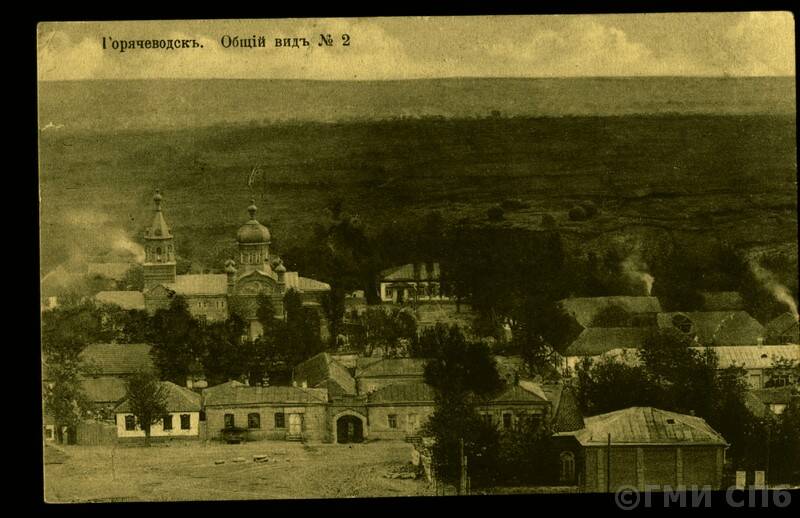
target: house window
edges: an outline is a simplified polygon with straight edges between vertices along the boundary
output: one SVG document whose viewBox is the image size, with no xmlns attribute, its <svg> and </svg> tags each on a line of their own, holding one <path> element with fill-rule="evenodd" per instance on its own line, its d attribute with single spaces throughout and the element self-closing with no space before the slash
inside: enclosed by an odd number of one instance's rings
<svg viewBox="0 0 800 518">
<path fill-rule="evenodd" d="M 172 419 L 172 415 L 166 415 L 162 418 L 163 424 L 163 430 L 172 430 L 173 428 Z"/>
<path fill-rule="evenodd" d="M 191 424 L 190 415 L 188 414 L 181 414 L 180 416 L 181 426 L 181 430 L 188 430 L 191 428 Z"/>
<path fill-rule="evenodd" d="M 224 417 L 224 427 L 227 428 L 232 428 L 235 426 L 235 422 L 234 415 L 232 414 L 225 414 Z"/>
<path fill-rule="evenodd" d="M 491 426 L 493 423 L 492 414 L 488 413 L 482 415 L 482 418 L 485 424 Z"/>
<path fill-rule="evenodd" d="M 248 428 L 255 429 L 257 429 L 261 428 L 260 421 L 260 414 L 258 413 L 249 413 L 248 416 Z"/>
<path fill-rule="evenodd" d="M 132 415 L 126 415 L 125 418 L 125 427 L 126 431 L 131 431 L 135 430 L 136 422 L 135 417 Z"/>
<path fill-rule="evenodd" d="M 504 413 L 503 416 L 503 427 L 506 429 L 510 429 L 512 426 L 512 414 L 510 413 Z"/>
<path fill-rule="evenodd" d="M 561 470 L 560 471 L 560 482 L 571 482 L 574 480 L 575 470 L 575 458 L 573 452 L 562 452 L 560 455 Z"/>
<path fill-rule="evenodd" d="M 285 428 L 285 414 L 282 412 L 278 412 L 280 413 L 275 413 L 274 418 L 275 424 L 275 428 Z"/>
<path fill-rule="evenodd" d="M 388 415 L 388 426 L 393 429 L 397 428 L 397 415 L 391 414 L 392 415 Z"/>
<path fill-rule="evenodd" d="M 48 441 L 53 439 L 53 431 L 54 431 L 52 426 L 49 425 L 45 427 L 45 437 Z"/>
</svg>

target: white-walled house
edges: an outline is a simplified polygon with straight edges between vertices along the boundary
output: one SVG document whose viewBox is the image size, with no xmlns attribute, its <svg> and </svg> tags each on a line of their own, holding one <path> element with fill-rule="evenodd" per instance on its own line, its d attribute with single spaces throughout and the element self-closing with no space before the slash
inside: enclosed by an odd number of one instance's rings
<svg viewBox="0 0 800 518">
<path fill-rule="evenodd" d="M 154 438 L 198 438 L 200 427 L 201 395 L 170 382 L 161 382 L 166 392 L 168 414 L 158 422 L 150 426 L 150 435 Z M 115 409 L 117 438 L 142 438 L 146 435 L 131 412 L 127 399 Z"/>
</svg>

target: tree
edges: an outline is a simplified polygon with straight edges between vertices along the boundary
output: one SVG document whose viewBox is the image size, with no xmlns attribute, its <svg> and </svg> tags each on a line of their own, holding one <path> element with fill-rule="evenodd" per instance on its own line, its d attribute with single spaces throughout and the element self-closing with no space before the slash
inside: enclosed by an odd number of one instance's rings
<svg viewBox="0 0 800 518">
<path fill-rule="evenodd" d="M 568 213 L 570 220 L 575 221 L 582 221 L 587 219 L 587 215 L 586 211 L 583 207 L 575 205 L 571 208 Z"/>
<path fill-rule="evenodd" d="M 145 433 L 144 446 L 150 446 L 150 440 L 151 426 L 163 419 L 167 412 L 167 392 L 163 384 L 151 372 L 139 371 L 129 378 L 126 383 L 126 401 L 139 426 Z"/>
<path fill-rule="evenodd" d="M 64 427 L 74 428 L 86 414 L 89 409 L 90 404 L 81 387 L 80 379 L 84 369 L 80 356 L 81 351 L 103 333 L 100 315 L 95 305 L 90 302 L 84 302 L 76 305 L 60 307 L 42 314 L 42 345 L 44 376 L 43 395 L 44 409 L 54 420 L 57 441 L 63 442 L 62 431 Z"/>
<path fill-rule="evenodd" d="M 203 326 L 202 332 L 204 343 L 202 361 L 205 373 L 211 385 L 217 384 L 249 375 L 252 365 L 252 353 L 250 340 L 243 340 L 247 324 L 238 315 L 232 314 L 227 320 L 209 323 Z"/>
<path fill-rule="evenodd" d="M 184 386 L 192 362 L 204 355 L 206 343 L 199 323 L 193 318 L 183 297 L 175 296 L 167 309 L 158 309 L 153 316 L 152 320 L 153 334 L 153 346 L 150 352 L 162 378 Z"/>
<path fill-rule="evenodd" d="M 502 221 L 504 218 L 504 211 L 502 207 L 498 205 L 495 205 L 487 209 L 487 217 L 489 221 Z"/>
<path fill-rule="evenodd" d="M 284 338 L 287 349 L 287 358 L 291 367 L 319 353 L 324 349 L 320 334 L 321 321 L 316 309 L 312 307 L 304 307 L 299 293 L 291 288 L 284 296 L 284 307 L 286 315 L 286 322 Z"/>
<path fill-rule="evenodd" d="M 447 332 L 439 335 L 440 342 L 435 357 L 428 361 L 424 374 L 425 382 L 434 387 L 436 408 L 427 425 L 427 433 L 434 436 L 433 460 L 438 476 L 453 483 L 457 478 L 460 464 L 459 454 L 461 441 L 463 441 L 465 455 L 469 458 L 470 475 L 475 485 L 490 483 L 496 468 L 499 443 L 498 433 L 495 427 L 485 422 L 477 412 L 477 406 L 500 391 L 504 385 L 488 348 L 480 343 L 468 343 L 458 326 L 451 326 Z"/>
<path fill-rule="evenodd" d="M 769 377 L 764 386 L 767 388 L 774 387 L 781 387 L 795 385 L 800 381 L 800 363 L 789 358 L 781 357 L 774 357 L 769 372 Z"/>
</svg>

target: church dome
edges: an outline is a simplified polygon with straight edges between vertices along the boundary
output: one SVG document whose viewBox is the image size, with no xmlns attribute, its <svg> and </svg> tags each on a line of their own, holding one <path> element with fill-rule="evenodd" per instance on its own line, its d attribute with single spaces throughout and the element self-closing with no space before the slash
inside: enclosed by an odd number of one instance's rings
<svg viewBox="0 0 800 518">
<path fill-rule="evenodd" d="M 245 244 L 256 244 L 269 243 L 271 237 L 269 231 L 265 226 L 261 224 L 255 219 L 255 215 L 257 208 L 255 204 L 253 199 L 248 209 L 251 219 L 241 226 L 237 232 L 237 242 Z"/>
</svg>

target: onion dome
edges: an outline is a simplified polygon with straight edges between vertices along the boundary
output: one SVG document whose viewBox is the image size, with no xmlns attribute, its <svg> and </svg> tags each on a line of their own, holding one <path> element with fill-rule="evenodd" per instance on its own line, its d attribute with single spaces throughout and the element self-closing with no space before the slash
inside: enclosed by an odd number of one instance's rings
<svg viewBox="0 0 800 518">
<path fill-rule="evenodd" d="M 240 227 L 237 233 L 237 240 L 239 243 L 250 244 L 261 244 L 270 242 L 270 235 L 269 230 L 255 219 L 257 208 L 255 205 L 255 200 L 251 200 L 251 205 L 247 208 L 251 219 Z"/>
<path fill-rule="evenodd" d="M 274 270 L 277 273 L 285 273 L 286 271 L 286 269 L 283 264 L 282 260 L 279 260 L 278 264 L 277 265 Z"/>
</svg>

